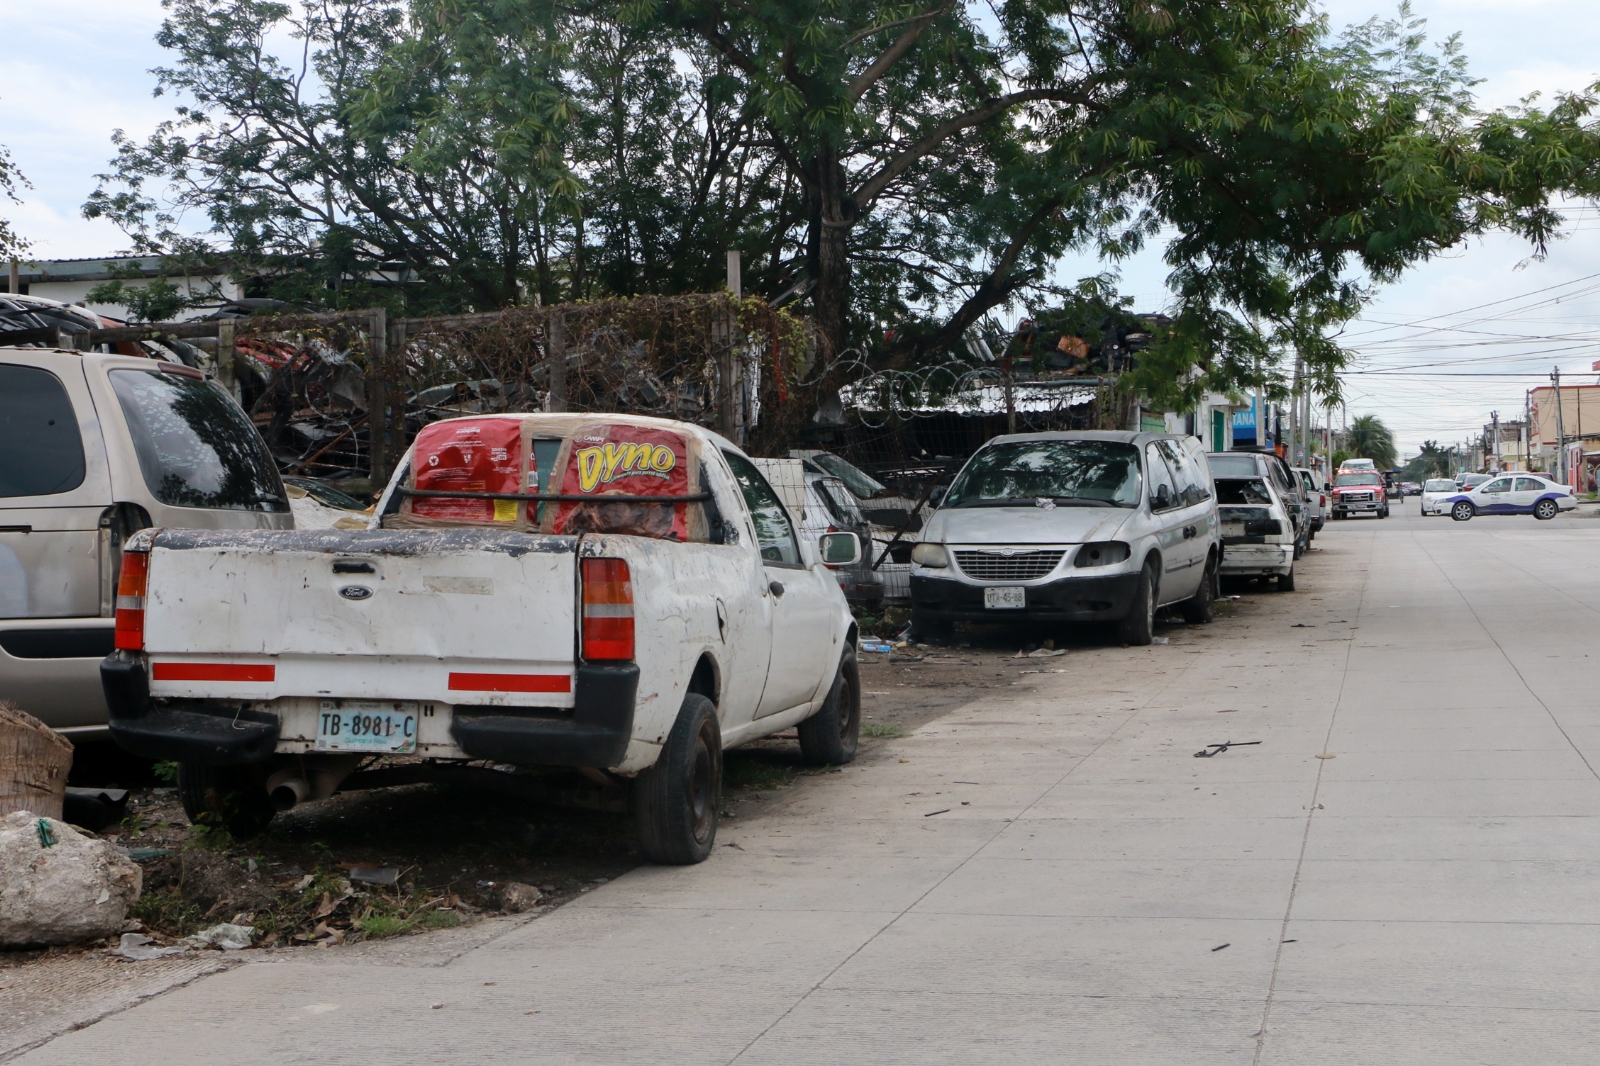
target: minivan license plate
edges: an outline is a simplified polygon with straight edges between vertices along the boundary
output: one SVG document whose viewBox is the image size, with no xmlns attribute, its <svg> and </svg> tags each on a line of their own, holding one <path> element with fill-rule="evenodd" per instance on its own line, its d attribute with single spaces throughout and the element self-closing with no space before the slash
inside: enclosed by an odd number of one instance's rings
<svg viewBox="0 0 1600 1066">
<path fill-rule="evenodd" d="M 393 753 L 415 752 L 418 724 L 418 703 L 413 701 L 394 701 L 322 700 L 320 704 L 315 749 L 322 751 L 351 751 Z"/>
<path fill-rule="evenodd" d="M 984 605 L 986 609 L 1020 609 L 1026 606 L 1025 589 L 1020 587 L 985 587 L 984 592 Z"/>
</svg>

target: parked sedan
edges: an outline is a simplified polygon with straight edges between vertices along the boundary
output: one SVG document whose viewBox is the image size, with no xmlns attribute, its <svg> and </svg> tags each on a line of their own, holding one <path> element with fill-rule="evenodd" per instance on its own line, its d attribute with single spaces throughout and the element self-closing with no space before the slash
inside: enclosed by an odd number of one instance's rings
<svg viewBox="0 0 1600 1066">
<path fill-rule="evenodd" d="M 1566 486 L 1532 474 L 1516 474 L 1495 477 L 1468 491 L 1455 493 L 1442 501 L 1455 521 L 1467 521 L 1479 514 L 1492 515 L 1508 515 L 1531 514 L 1539 520 L 1551 520 L 1561 511 L 1575 509 L 1577 500 Z"/>
<path fill-rule="evenodd" d="M 1441 516 L 1449 513 L 1449 506 L 1445 501 L 1457 495 L 1460 491 L 1453 479 L 1444 478 L 1426 480 L 1422 489 L 1420 504 L 1420 515 L 1425 516 Z"/>
</svg>

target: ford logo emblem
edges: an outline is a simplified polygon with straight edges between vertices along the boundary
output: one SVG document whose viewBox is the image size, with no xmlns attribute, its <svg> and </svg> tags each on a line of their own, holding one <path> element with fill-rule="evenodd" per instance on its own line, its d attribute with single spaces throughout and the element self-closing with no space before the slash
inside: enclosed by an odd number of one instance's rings
<svg viewBox="0 0 1600 1066">
<path fill-rule="evenodd" d="M 356 601 L 366 600 L 373 595 L 372 590 L 366 587 L 357 585 L 349 585 L 339 589 L 337 594 L 346 599 Z"/>
</svg>

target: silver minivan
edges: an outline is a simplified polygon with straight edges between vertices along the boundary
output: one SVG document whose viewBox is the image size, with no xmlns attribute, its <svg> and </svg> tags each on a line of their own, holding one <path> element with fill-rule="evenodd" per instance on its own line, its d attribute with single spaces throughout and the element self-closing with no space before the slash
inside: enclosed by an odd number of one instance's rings
<svg viewBox="0 0 1600 1066">
<path fill-rule="evenodd" d="M 1191 623 L 1211 621 L 1221 549 L 1216 495 L 1200 443 L 1190 437 L 1142 432 L 1084 431 L 999 436 L 986 443 L 958 472 L 912 551 L 911 591 L 914 632 L 934 639 L 947 635 L 953 622 L 1115 622 L 1119 639 L 1126 644 L 1150 644 L 1157 608 L 1176 604 Z"/>
<path fill-rule="evenodd" d="M 38 348 L 0 347 L 0 696 L 77 740 L 106 736 L 107 713 L 99 673 L 100 661 L 112 651 L 116 589 L 123 540 L 146 526 L 205 528 L 294 528 L 291 510 L 277 467 L 249 418 L 221 387 L 186 365 L 142 357 Z"/>
</svg>

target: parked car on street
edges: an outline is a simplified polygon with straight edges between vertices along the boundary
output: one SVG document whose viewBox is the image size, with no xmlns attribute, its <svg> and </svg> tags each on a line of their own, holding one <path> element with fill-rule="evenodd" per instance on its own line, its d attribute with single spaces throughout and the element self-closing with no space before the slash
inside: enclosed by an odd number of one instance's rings
<svg viewBox="0 0 1600 1066">
<path fill-rule="evenodd" d="M 719 814 L 723 749 L 796 728 L 803 757 L 816 764 L 847 763 L 855 754 L 860 721 L 855 625 L 830 565 L 854 566 L 862 552 L 855 532 L 801 538 L 784 504 L 749 458 L 728 440 L 693 424 L 626 415 L 551 414 L 459 417 L 425 426 L 382 496 L 369 530 L 317 532 L 145 530 L 128 541 L 117 603 L 115 651 L 101 666 L 115 740 L 135 755 L 178 762 L 179 794 L 191 819 L 217 817 L 237 835 L 259 831 L 276 811 L 347 788 L 424 779 L 480 760 L 502 768 L 565 767 L 571 782 L 632 807 L 643 852 L 657 863 L 699 862 L 713 847 Z M 402 775 L 351 776 L 371 755 L 421 755 Z"/>
<path fill-rule="evenodd" d="M 1442 501 L 1458 493 L 1459 490 L 1454 480 L 1449 478 L 1436 478 L 1426 480 L 1423 484 L 1419 504 L 1421 516 L 1443 515 L 1448 514 L 1448 508 Z"/>
<path fill-rule="evenodd" d="M 961 468 L 912 551 L 911 589 L 914 631 L 923 638 L 947 636 L 953 622 L 1114 622 L 1119 641 L 1139 646 L 1151 643 L 1156 609 L 1175 604 L 1192 623 L 1211 620 L 1220 550 L 1216 502 L 1204 456 L 1194 438 L 1154 433 L 1080 431 L 1007 435 L 991 439 Z"/>
<path fill-rule="evenodd" d="M 276 466 L 252 423 L 227 392 L 187 365 L 144 357 L 42 348 L 0 348 L 0 699 L 7 699 L 77 741 L 106 736 L 107 710 L 97 668 L 113 644 L 115 595 L 126 539 L 147 526 L 217 529 L 292 529 L 294 519 Z"/>
<path fill-rule="evenodd" d="M 1278 591 L 1293 591 L 1295 585 L 1294 564 L 1297 556 L 1294 524 L 1283 495 L 1272 478 L 1260 471 L 1242 477 L 1232 473 L 1215 478 L 1223 545 L 1220 573 L 1223 577 L 1275 577 Z"/>
<path fill-rule="evenodd" d="M 1307 544 L 1325 526 L 1328 504 L 1327 494 L 1325 487 L 1311 470 L 1304 468 L 1293 468 L 1299 479 L 1306 504 L 1309 528 L 1306 540 Z"/>
<path fill-rule="evenodd" d="M 1262 477 L 1272 482 L 1276 493 L 1290 520 L 1295 557 L 1299 558 L 1309 544 L 1313 531 L 1305 490 L 1299 477 L 1284 459 L 1274 452 L 1265 450 L 1242 449 L 1233 451 L 1208 453 L 1207 457 L 1213 477 Z"/>
<path fill-rule="evenodd" d="M 1370 513 L 1381 519 L 1389 516 L 1389 505 L 1381 476 L 1375 472 L 1357 470 L 1336 474 L 1332 495 L 1332 516 L 1335 520 L 1344 519 L 1356 514 Z"/>
<path fill-rule="evenodd" d="M 1493 475 L 1478 473 L 1468 473 L 1458 476 L 1455 481 L 1458 491 L 1468 491 L 1491 480 Z"/>
<path fill-rule="evenodd" d="M 1402 496 L 1417 496 L 1421 494 L 1422 488 L 1419 483 L 1411 482 L 1407 481 L 1402 483 Z"/>
<path fill-rule="evenodd" d="M 1531 515 L 1541 520 L 1551 520 L 1560 512 L 1577 508 L 1577 500 L 1567 486 L 1533 474 L 1519 473 L 1490 478 L 1471 489 L 1443 497 L 1438 503 L 1455 521 L 1467 521 L 1478 515 Z"/>
</svg>

